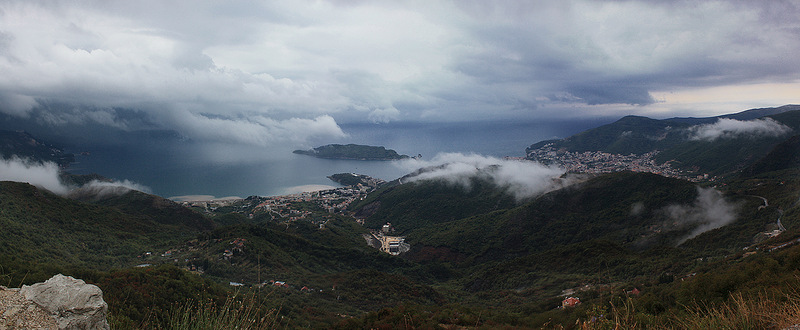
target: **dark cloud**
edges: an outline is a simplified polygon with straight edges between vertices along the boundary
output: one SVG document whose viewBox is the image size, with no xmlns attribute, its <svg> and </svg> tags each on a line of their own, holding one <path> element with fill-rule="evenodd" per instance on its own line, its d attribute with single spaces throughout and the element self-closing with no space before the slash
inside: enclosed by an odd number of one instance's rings
<svg viewBox="0 0 800 330">
<path fill-rule="evenodd" d="M 566 88 L 568 93 L 589 105 L 614 104 L 647 105 L 656 102 L 650 94 L 647 88 L 640 86 L 632 86 L 624 84 L 606 83 L 599 83 L 588 85 L 578 85 Z"/>
<path fill-rule="evenodd" d="M 755 84 L 781 84 L 787 89 L 800 83 L 800 27 L 796 1 L 585 1 L 533 2 L 529 1 L 387 2 L 357 1 L 272 1 L 268 2 L 191 0 L 169 1 L 85 1 L 7 1 L 0 16 L 0 113 L 17 118 L 29 118 L 45 125 L 100 125 L 119 130 L 155 129 L 173 131 L 191 139 L 264 146 L 321 137 L 341 137 L 338 121 L 440 121 L 532 117 L 581 117 L 584 113 L 670 111 L 672 94 L 707 88 L 746 88 Z M 706 101 L 678 102 L 681 108 L 708 107 L 705 111 L 731 112 L 751 105 L 770 106 L 796 101 L 761 96 L 758 100 L 740 102 L 732 109 Z M 293 132 L 301 124 L 315 129 Z"/>
</svg>

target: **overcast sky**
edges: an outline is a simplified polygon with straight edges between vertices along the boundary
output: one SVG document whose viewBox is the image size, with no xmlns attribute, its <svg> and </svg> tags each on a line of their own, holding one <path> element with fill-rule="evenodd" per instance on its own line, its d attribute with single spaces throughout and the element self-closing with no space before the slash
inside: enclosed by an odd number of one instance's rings
<svg viewBox="0 0 800 330">
<path fill-rule="evenodd" d="M 0 111 L 6 116 L 52 126 L 87 123 L 126 130 L 156 128 L 173 130 L 192 139 L 262 145 L 344 135 L 339 124 L 353 122 L 425 121 L 429 122 L 504 119 L 526 120 L 639 114 L 657 118 L 676 116 L 707 116 L 800 102 L 800 1 L 343 1 L 159 1 L 24 1 L 0 0 Z"/>
</svg>

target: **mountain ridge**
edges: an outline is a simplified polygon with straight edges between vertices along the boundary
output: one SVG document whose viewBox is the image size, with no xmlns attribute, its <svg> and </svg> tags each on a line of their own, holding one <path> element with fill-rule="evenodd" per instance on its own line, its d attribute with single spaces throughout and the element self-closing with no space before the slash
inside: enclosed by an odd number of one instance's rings
<svg viewBox="0 0 800 330">
<path fill-rule="evenodd" d="M 526 159 L 537 160 L 533 154 L 546 148 L 557 153 L 570 152 L 578 153 L 587 152 L 602 152 L 621 155 L 655 153 L 652 159 L 658 164 L 671 163 L 675 168 L 687 173 L 719 175 L 730 175 L 746 167 L 764 156 L 776 145 L 790 136 L 800 132 L 800 105 L 787 105 L 776 108 L 752 109 L 734 114 L 703 118 L 674 118 L 661 120 L 638 116 L 626 116 L 613 123 L 594 128 L 563 139 L 540 141 L 526 148 Z M 722 120 L 731 120 L 736 122 L 722 122 Z"/>
</svg>

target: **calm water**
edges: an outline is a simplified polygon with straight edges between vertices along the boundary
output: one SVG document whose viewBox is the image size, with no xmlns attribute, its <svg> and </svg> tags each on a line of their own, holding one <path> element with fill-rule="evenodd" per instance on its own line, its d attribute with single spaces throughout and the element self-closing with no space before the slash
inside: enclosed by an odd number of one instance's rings
<svg viewBox="0 0 800 330">
<path fill-rule="evenodd" d="M 126 179 L 150 188 L 152 193 L 165 197 L 189 195 L 210 195 L 218 197 L 259 195 L 264 196 L 286 194 L 299 186 L 312 185 L 337 185 L 325 177 L 334 173 L 353 172 L 368 175 L 386 180 L 392 180 L 408 173 L 394 162 L 372 161 L 328 160 L 292 154 L 292 149 L 304 149 L 329 143 L 381 145 L 407 155 L 422 154 L 425 160 L 443 152 L 474 153 L 489 156 L 524 156 L 525 147 L 544 139 L 561 138 L 610 122 L 607 120 L 593 120 L 550 122 L 510 122 L 438 124 L 410 124 L 406 123 L 386 125 L 362 124 L 341 126 L 349 137 L 330 141 L 320 141 L 310 146 L 282 146 L 267 148 L 218 145 L 211 146 L 192 142 L 161 138 L 142 139 L 133 143 L 112 145 L 82 146 L 83 150 L 69 150 L 73 152 L 88 151 L 88 156 L 76 156 L 77 163 L 72 166 L 71 171 L 79 174 L 96 173 L 119 180 Z"/>
</svg>

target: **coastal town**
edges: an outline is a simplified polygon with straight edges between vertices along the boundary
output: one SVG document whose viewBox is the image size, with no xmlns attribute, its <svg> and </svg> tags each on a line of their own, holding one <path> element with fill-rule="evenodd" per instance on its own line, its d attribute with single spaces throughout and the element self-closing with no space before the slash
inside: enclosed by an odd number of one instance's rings
<svg viewBox="0 0 800 330">
<path fill-rule="evenodd" d="M 312 224 L 320 230 L 325 229 L 328 222 L 334 215 L 352 216 L 347 210 L 348 206 L 355 201 L 363 200 L 369 193 L 387 182 L 383 180 L 353 173 L 341 173 L 330 176 L 332 180 L 341 183 L 344 187 L 277 196 L 252 196 L 242 199 L 229 199 L 181 202 L 184 206 L 211 216 L 218 216 L 228 214 L 239 214 L 253 221 L 272 221 L 287 224 L 298 221 L 305 221 Z M 521 161 L 533 161 L 548 165 L 559 166 L 568 172 L 583 173 L 605 173 L 621 171 L 648 172 L 668 177 L 685 179 L 697 182 L 706 181 L 714 181 L 718 178 L 704 174 L 690 174 L 672 167 L 670 162 L 660 164 L 655 161 L 656 151 L 638 155 L 634 154 L 624 155 L 596 151 L 584 152 L 572 152 L 556 149 L 551 143 L 537 149 L 529 150 L 525 158 L 505 158 Z M 363 235 L 367 244 L 385 253 L 396 255 L 409 251 L 410 247 L 402 236 L 393 236 L 393 226 L 388 223 L 381 228 Z M 228 257 L 234 251 L 225 251 L 220 258 Z M 363 219 L 353 219 L 363 225 Z"/>
<path fill-rule="evenodd" d="M 344 214 L 348 205 L 354 201 L 362 199 L 370 192 L 386 182 L 385 181 L 364 175 L 350 173 L 346 175 L 352 176 L 356 183 L 331 189 L 276 196 L 253 196 L 243 199 L 232 199 L 197 201 L 187 201 L 181 202 L 184 206 L 208 215 L 214 216 L 219 214 L 234 213 L 241 214 L 252 220 L 267 219 L 282 222 L 290 222 L 300 220 L 310 220 L 322 228 L 326 219 L 325 214 Z"/>
<path fill-rule="evenodd" d="M 573 152 L 555 149 L 553 142 L 536 149 L 528 150 L 526 159 L 538 162 L 547 165 L 554 165 L 564 168 L 567 172 L 582 173 L 607 173 L 623 171 L 648 172 L 668 177 L 684 179 L 695 182 L 710 181 L 716 181 L 717 178 L 705 173 L 690 173 L 674 168 L 670 161 L 660 164 L 655 161 L 655 157 L 659 152 L 653 151 L 639 155 L 635 154 L 623 155 L 597 151 Z"/>
</svg>

